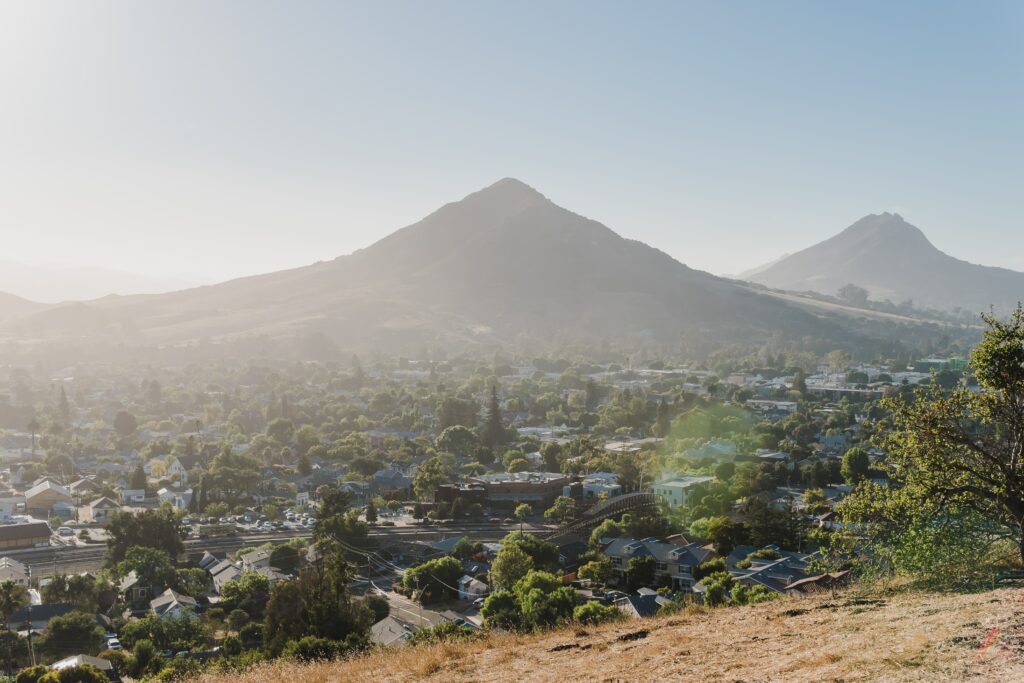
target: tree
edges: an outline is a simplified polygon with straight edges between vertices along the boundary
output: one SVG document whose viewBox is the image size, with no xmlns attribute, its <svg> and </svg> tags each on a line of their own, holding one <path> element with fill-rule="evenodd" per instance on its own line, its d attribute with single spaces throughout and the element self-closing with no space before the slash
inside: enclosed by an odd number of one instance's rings
<svg viewBox="0 0 1024 683">
<path fill-rule="evenodd" d="M 372 498 L 367 502 L 365 513 L 365 519 L 367 523 L 375 523 L 378 519 L 377 508 Z"/>
<path fill-rule="evenodd" d="M 1005 322 L 991 315 L 982 316 L 987 328 L 980 344 L 971 353 L 969 367 L 981 389 L 975 392 L 960 386 L 947 393 L 938 385 L 918 390 L 910 402 L 900 392 L 882 402 L 892 414 L 893 429 L 880 439 L 880 445 L 888 451 L 887 473 L 899 486 L 891 492 L 869 491 L 877 505 L 861 505 L 861 514 L 852 517 L 875 522 L 881 528 L 898 533 L 898 527 L 883 523 L 897 521 L 891 513 L 896 510 L 917 528 L 934 531 L 957 520 L 977 519 L 976 535 L 990 542 L 1004 537 L 1013 541 L 1024 564 L 1024 458 L 1020 457 L 1024 442 L 1024 309 L 1019 305 Z M 850 505 L 866 502 L 854 499 Z"/>
<path fill-rule="evenodd" d="M 170 557 L 165 551 L 155 548 L 143 546 L 131 546 L 126 550 L 125 557 L 117 566 L 118 575 L 123 577 L 134 571 L 139 581 L 140 585 L 158 589 L 176 584 L 177 575 Z"/>
<path fill-rule="evenodd" d="M 38 650 L 56 659 L 78 654 L 96 655 L 104 644 L 103 629 L 96 624 L 95 615 L 82 612 L 72 611 L 64 615 L 52 618 L 49 622 L 46 630 L 38 641 Z"/>
<path fill-rule="evenodd" d="M 522 626 L 533 629 L 548 627 L 571 618 L 577 601 L 575 590 L 568 586 L 563 586 L 558 578 L 547 572 L 531 570 L 515 584 L 513 591 L 522 616 Z"/>
<path fill-rule="evenodd" d="M 575 501 L 571 497 L 563 496 L 559 496 L 554 502 L 551 508 L 545 511 L 544 515 L 545 519 L 557 523 L 555 524 L 563 525 L 575 516 Z"/>
<path fill-rule="evenodd" d="M 284 544 L 277 546 L 271 551 L 270 560 L 270 566 L 285 574 L 293 574 L 298 568 L 300 561 L 298 550 L 293 546 Z"/>
<path fill-rule="evenodd" d="M 847 450 L 842 459 L 841 472 L 844 480 L 851 485 L 855 485 L 868 477 L 870 465 L 870 460 L 867 452 L 860 448 L 855 447 Z"/>
<path fill-rule="evenodd" d="M 531 557 L 535 568 L 542 570 L 553 570 L 558 566 L 559 558 L 559 552 L 557 546 L 534 535 L 518 531 L 514 531 L 507 534 L 501 541 L 503 547 L 516 545 Z"/>
<path fill-rule="evenodd" d="M 525 519 L 531 515 L 533 511 L 531 505 L 524 503 L 517 505 L 514 511 L 514 515 L 520 522 L 520 534 L 523 534 L 523 527 Z"/>
<path fill-rule="evenodd" d="M 270 587 L 268 578 L 253 571 L 244 571 L 240 577 L 228 582 L 221 588 L 222 606 L 228 612 L 238 609 L 245 611 L 254 621 L 263 619 L 265 607 L 270 595 Z"/>
<path fill-rule="evenodd" d="M 289 418 L 279 417 L 269 422 L 266 429 L 266 434 L 272 441 L 281 446 L 289 444 L 291 442 L 295 432 L 294 423 Z"/>
<path fill-rule="evenodd" d="M 812 514 L 819 515 L 824 513 L 831 509 L 831 507 L 821 488 L 808 488 L 803 495 L 803 500 L 804 508 Z"/>
<path fill-rule="evenodd" d="M 724 482 L 732 479 L 736 471 L 736 467 L 734 463 L 730 462 L 722 462 L 716 466 L 714 474 L 717 479 Z"/>
<path fill-rule="evenodd" d="M 3 619 L 5 629 L 9 629 L 9 620 L 12 615 L 29 602 L 29 591 L 12 580 L 8 579 L 0 582 L 0 615 Z"/>
<path fill-rule="evenodd" d="M 746 542 L 748 537 L 747 528 L 742 524 L 737 523 L 724 516 L 711 518 L 708 528 L 708 537 L 715 545 L 716 551 L 721 555 L 728 555 L 736 547 Z"/>
<path fill-rule="evenodd" d="M 41 426 L 37 419 L 33 418 L 28 422 L 27 428 L 31 435 L 31 451 L 34 455 L 36 448 L 36 437 L 41 427 Z"/>
<path fill-rule="evenodd" d="M 511 590 L 501 589 L 489 594 L 481 607 L 480 612 L 484 619 L 485 623 L 488 627 L 512 630 L 518 629 L 522 621 L 520 608 L 515 595 Z"/>
<path fill-rule="evenodd" d="M 439 485 L 451 482 L 454 469 L 454 459 L 448 455 L 437 455 L 424 462 L 417 468 L 413 483 L 413 489 L 418 500 L 432 500 Z"/>
<path fill-rule="evenodd" d="M 123 410 L 116 413 L 113 424 L 115 430 L 122 439 L 126 439 L 134 434 L 137 429 L 137 422 L 135 416 L 128 412 Z"/>
<path fill-rule="evenodd" d="M 845 302 L 855 306 L 862 307 L 867 305 L 869 293 L 868 290 L 853 284 L 847 284 L 839 288 L 837 293 L 839 298 Z"/>
<path fill-rule="evenodd" d="M 533 559 L 518 545 L 510 544 L 502 546 L 491 566 L 491 580 L 496 586 L 510 589 L 534 567 Z"/>
<path fill-rule="evenodd" d="M 129 483 L 130 488 L 136 490 L 142 490 L 146 488 L 147 480 L 147 476 L 141 463 L 139 463 L 136 467 L 131 476 Z"/>
<path fill-rule="evenodd" d="M 194 598 L 200 598 L 209 590 L 212 585 L 212 581 L 209 573 L 202 569 L 197 567 L 188 567 L 176 570 L 176 584 L 179 591 Z"/>
<path fill-rule="evenodd" d="M 607 557 L 601 556 L 599 559 L 588 562 L 579 567 L 577 574 L 578 579 L 583 580 L 588 580 L 598 585 L 606 585 L 613 575 L 613 571 L 611 563 Z"/>
<path fill-rule="evenodd" d="M 479 446 L 480 442 L 475 433 L 467 427 L 462 425 L 452 425 L 442 431 L 437 440 L 437 446 L 439 450 L 449 453 L 458 457 L 468 457 L 474 453 Z"/>
<path fill-rule="evenodd" d="M 184 548 L 181 536 L 180 524 L 172 511 L 162 510 L 147 510 L 138 514 L 122 512 L 113 514 L 109 519 L 105 527 L 108 535 L 107 550 L 105 561 L 107 567 L 114 567 L 125 559 L 127 551 L 131 546 L 141 546 L 163 550 L 170 558 L 175 558 L 183 552 Z"/>
<path fill-rule="evenodd" d="M 298 472 L 304 476 L 309 476 L 312 471 L 312 464 L 308 454 L 303 453 L 298 459 L 297 468 Z"/>
<path fill-rule="evenodd" d="M 403 585 L 407 592 L 418 591 L 417 599 L 423 603 L 433 602 L 447 597 L 458 597 L 458 582 L 463 573 L 461 562 L 453 557 L 445 556 L 411 567 L 404 572 L 403 579 Z"/>
<path fill-rule="evenodd" d="M 229 613 L 227 617 L 227 624 L 229 629 L 237 633 L 250 621 L 250 616 L 246 611 L 236 608 Z"/>
<path fill-rule="evenodd" d="M 626 576 L 629 587 L 634 590 L 643 587 L 650 587 L 654 584 L 655 578 L 655 562 L 653 557 L 649 556 L 631 558 L 627 564 Z"/>
<path fill-rule="evenodd" d="M 485 416 L 481 439 L 482 444 L 491 448 L 504 444 L 507 440 L 507 433 L 503 424 L 501 410 L 497 392 L 497 386 L 492 383 L 490 396 Z"/>
</svg>

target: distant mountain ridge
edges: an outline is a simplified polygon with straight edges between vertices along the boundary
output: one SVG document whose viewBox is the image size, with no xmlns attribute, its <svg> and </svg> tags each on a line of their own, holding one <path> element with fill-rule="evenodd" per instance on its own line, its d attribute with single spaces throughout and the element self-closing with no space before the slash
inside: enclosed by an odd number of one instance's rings
<svg viewBox="0 0 1024 683">
<path fill-rule="evenodd" d="M 507 178 L 455 202 L 353 254 L 299 268 L 158 295 L 112 296 L 91 301 L 44 307 L 0 323 L 0 337 L 28 340 L 86 339 L 161 345 L 250 336 L 291 337 L 321 333 L 343 345 L 386 349 L 428 343 L 459 345 L 486 342 L 559 344 L 633 339 L 670 343 L 698 339 L 715 344 L 733 341 L 751 343 L 780 335 L 787 337 L 821 336 L 845 342 L 851 335 L 833 322 L 737 283 L 689 268 L 659 250 L 622 237 L 605 226 L 560 207 L 523 182 Z"/>
<path fill-rule="evenodd" d="M 180 289 L 191 284 L 182 280 L 157 278 L 147 275 L 95 267 L 71 265 L 35 265 L 9 260 L 0 260 L 0 292 L 7 292 L 35 302 L 57 303 L 65 301 L 93 299 L 112 294 L 156 293 Z"/>
<path fill-rule="evenodd" d="M 835 294 L 844 285 L 853 284 L 867 289 L 873 300 L 890 299 L 894 304 L 910 299 L 915 305 L 942 310 L 963 309 L 979 313 L 993 307 L 998 311 L 1009 310 L 1024 298 L 1024 273 L 1002 268 L 977 265 L 955 258 L 937 249 L 919 228 L 907 222 L 899 214 L 887 213 L 867 215 L 831 238 L 748 273 L 744 279 L 777 289 Z"/>
</svg>

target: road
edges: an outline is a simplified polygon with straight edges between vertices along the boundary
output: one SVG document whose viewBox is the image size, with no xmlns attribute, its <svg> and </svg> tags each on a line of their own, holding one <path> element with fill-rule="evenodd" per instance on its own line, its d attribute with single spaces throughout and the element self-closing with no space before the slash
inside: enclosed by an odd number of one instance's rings
<svg viewBox="0 0 1024 683">
<path fill-rule="evenodd" d="M 75 547 L 57 546 L 11 551 L 3 553 L 31 567 L 33 576 L 44 577 L 59 573 L 67 574 L 96 571 L 101 568 L 106 547 L 101 545 L 90 547 Z M 478 541 L 499 541 L 507 532 L 519 530 L 520 524 L 490 523 L 483 522 L 422 527 L 418 526 L 371 527 L 368 537 L 380 540 L 397 538 L 408 540 L 438 540 L 458 535 L 464 535 Z M 241 534 L 227 537 L 204 539 L 190 539 L 185 541 L 186 552 L 191 560 L 196 560 L 206 551 L 219 556 L 229 554 L 243 547 L 258 545 L 268 542 L 284 542 L 292 538 L 311 538 L 311 531 L 304 530 Z M 541 525 L 526 524 L 522 529 L 528 533 L 548 533 L 551 529 Z"/>
</svg>

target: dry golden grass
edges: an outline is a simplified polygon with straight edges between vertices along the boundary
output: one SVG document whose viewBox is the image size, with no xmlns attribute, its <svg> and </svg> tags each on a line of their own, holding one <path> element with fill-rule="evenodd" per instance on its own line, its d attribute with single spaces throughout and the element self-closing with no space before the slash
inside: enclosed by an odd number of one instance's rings
<svg viewBox="0 0 1024 683">
<path fill-rule="evenodd" d="M 497 636 L 475 642 L 378 651 L 351 661 L 308 665 L 276 662 L 233 677 L 207 675 L 202 682 L 265 683 L 297 680 L 310 683 L 531 681 L 563 683 L 581 681 L 720 681 L 744 682 L 781 681 L 807 682 L 832 681 L 1024 681 L 1024 589 L 1006 589 L 967 595 L 903 592 L 883 593 L 847 592 L 838 596 L 784 601 L 759 606 L 713 610 L 694 609 L 673 616 L 617 623 L 597 628 L 559 630 L 535 636 Z"/>
</svg>

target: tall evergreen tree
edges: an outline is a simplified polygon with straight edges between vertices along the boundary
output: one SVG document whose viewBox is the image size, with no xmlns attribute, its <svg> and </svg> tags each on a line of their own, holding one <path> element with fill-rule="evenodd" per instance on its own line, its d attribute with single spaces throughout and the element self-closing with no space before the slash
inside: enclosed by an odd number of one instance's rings
<svg viewBox="0 0 1024 683">
<path fill-rule="evenodd" d="M 61 384 L 60 390 L 59 409 L 62 420 L 66 426 L 70 421 L 70 406 L 66 394 L 64 386 Z"/>
<path fill-rule="evenodd" d="M 485 421 L 482 437 L 483 444 L 491 448 L 506 442 L 507 436 L 502 420 L 501 410 L 497 392 L 497 386 L 492 384 L 490 398 L 486 412 Z"/>
</svg>

